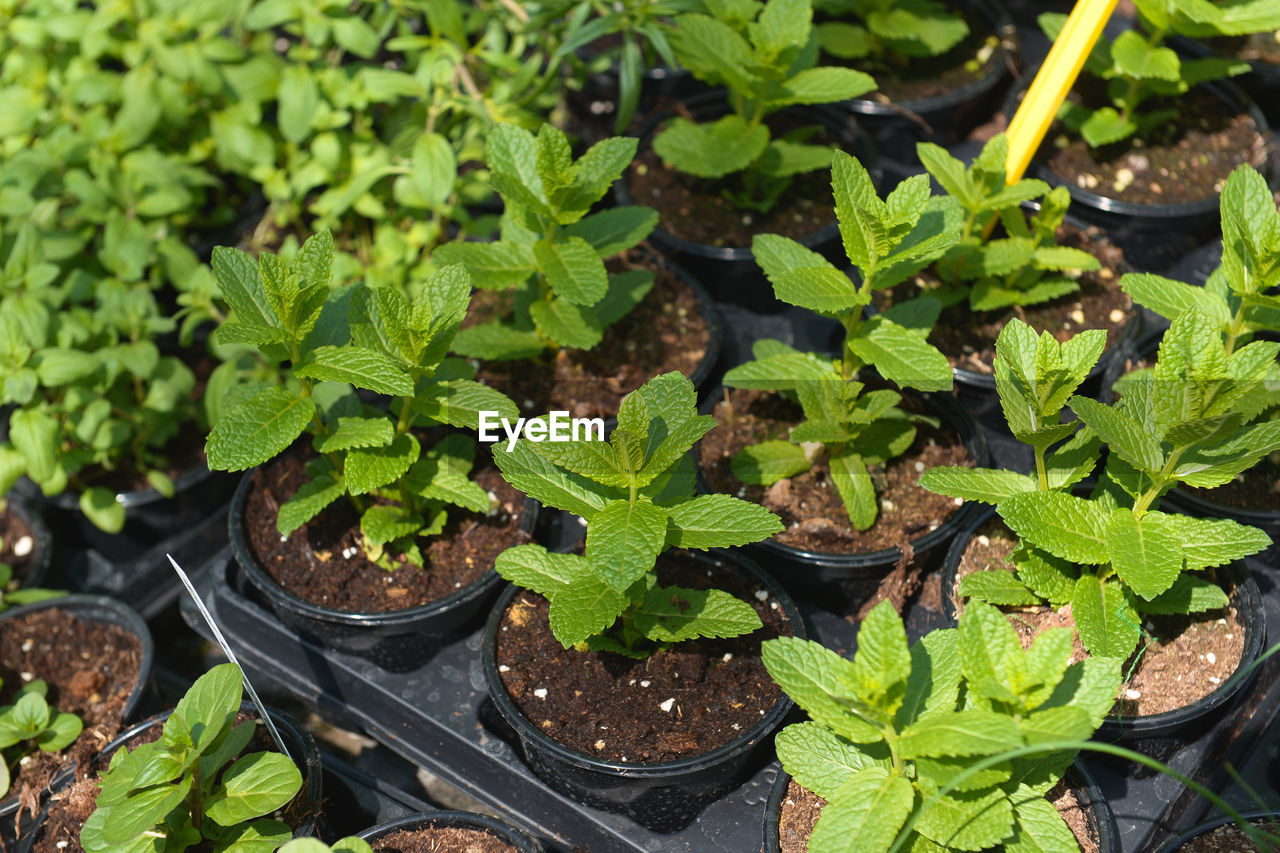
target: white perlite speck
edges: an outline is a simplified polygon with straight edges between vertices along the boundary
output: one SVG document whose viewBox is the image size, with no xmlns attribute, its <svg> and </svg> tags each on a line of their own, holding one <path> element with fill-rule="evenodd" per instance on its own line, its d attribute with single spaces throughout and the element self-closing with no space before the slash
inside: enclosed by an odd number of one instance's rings
<svg viewBox="0 0 1280 853">
<path fill-rule="evenodd" d="M 733 657 L 733 653 L 727 651 L 722 658 L 723 662 L 727 663 L 727 662 L 731 661 Z"/>
<path fill-rule="evenodd" d="M 548 690 L 545 688 L 538 688 L 533 691 L 533 695 L 537 698 L 545 700 L 548 694 Z"/>
<path fill-rule="evenodd" d="M 1208 652 L 1205 656 L 1208 663 L 1212 664 L 1216 664 L 1216 655 L 1212 652 Z"/>
<path fill-rule="evenodd" d="M 600 750 L 604 748 L 606 744 L 603 739 L 598 739 L 594 745 L 595 749 Z"/>
<path fill-rule="evenodd" d="M 22 643 L 21 650 L 25 653 L 30 652 L 34 646 L 34 641 L 31 639 L 27 639 Z"/>
<path fill-rule="evenodd" d="M 499 665 L 498 669 L 500 673 L 501 672 L 506 672 L 510 671 L 510 667 L 507 665 Z"/>
<path fill-rule="evenodd" d="M 674 697 L 667 699 L 659 705 L 660 709 L 665 712 L 670 713 L 674 705 Z"/>
<path fill-rule="evenodd" d="M 34 542 L 32 537 L 28 535 L 24 535 L 15 542 L 13 548 L 14 555 L 18 557 L 24 557 L 30 554 L 33 549 Z"/>
<path fill-rule="evenodd" d="M 1132 689 L 1126 689 L 1125 694 L 1127 699 L 1134 700 L 1141 698 L 1141 694 L 1138 690 Z"/>
<path fill-rule="evenodd" d="M 753 594 L 757 599 L 762 602 L 768 600 L 768 594 L 767 590 L 762 589 L 757 591 Z"/>
<path fill-rule="evenodd" d="M 649 687 L 651 682 L 648 680 L 644 680 L 640 681 L 640 683 L 641 688 L 645 688 Z"/>
</svg>

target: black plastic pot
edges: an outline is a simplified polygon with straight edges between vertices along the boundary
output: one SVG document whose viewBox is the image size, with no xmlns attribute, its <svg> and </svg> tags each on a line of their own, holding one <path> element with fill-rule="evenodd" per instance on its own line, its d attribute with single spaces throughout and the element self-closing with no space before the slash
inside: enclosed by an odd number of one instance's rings
<svg viewBox="0 0 1280 853">
<path fill-rule="evenodd" d="M 268 713 L 289 750 L 289 756 L 299 768 L 303 778 L 303 783 L 299 793 L 286 809 L 295 808 L 303 812 L 294 829 L 294 837 L 314 837 L 323 799 L 321 758 L 314 739 L 302 724 L 288 714 L 268 706 Z M 95 763 L 102 764 L 121 747 L 152 727 L 163 726 L 172 712 L 168 711 L 141 722 L 124 731 L 106 746 L 95 759 Z M 29 853 L 41 838 L 47 815 L 47 806 L 18 841 L 17 853 Z M 74 774 L 61 774 L 54 783 L 54 793 L 74 781 Z M 247 701 L 241 707 L 243 712 L 257 717 L 257 708 Z"/>
<path fill-rule="evenodd" d="M 742 549 L 799 600 L 814 603 L 838 613 L 856 610 L 876 589 L 880 580 L 902 559 L 903 550 L 899 548 L 852 554 L 810 552 L 768 539 L 746 546 Z M 930 414 L 938 416 L 943 425 L 960 437 L 975 467 L 987 467 L 988 453 L 984 434 L 967 410 L 951 394 L 911 394 L 925 402 Z M 950 540 L 982 511 L 982 505 L 969 502 L 953 513 L 937 527 L 910 541 L 915 560 L 920 560 Z M 714 395 L 703 405 L 703 413 L 709 413 L 720 399 Z M 705 480 L 699 471 L 699 488 L 707 491 Z"/>
<path fill-rule="evenodd" d="M 32 613 L 56 609 L 72 614 L 78 619 L 104 625 L 118 626 L 135 635 L 140 644 L 140 654 L 138 678 L 127 698 L 121 713 L 121 720 L 126 721 L 132 718 L 146 696 L 151 683 L 151 672 L 154 660 L 154 647 L 151 634 L 146 623 L 138 613 L 123 603 L 109 597 L 73 594 L 12 609 L 0 615 L 0 631 L 7 630 L 7 624 Z M 21 807 L 15 795 L 0 803 L 0 826 L 7 830 Z M 73 768 L 56 777 L 70 776 Z"/>
<path fill-rule="evenodd" d="M 253 555 L 243 520 L 253 475 L 252 469 L 244 475 L 234 495 L 228 517 L 230 543 L 234 557 L 251 583 L 265 598 L 282 623 L 302 636 L 328 647 L 364 657 L 391 671 L 406 671 L 416 667 L 433 654 L 442 642 L 477 623 L 503 580 L 491 569 L 474 582 L 438 600 L 414 607 L 386 612 L 353 612 L 338 610 L 304 600 L 283 587 L 265 570 Z M 520 525 L 525 532 L 532 533 L 538 517 L 539 503 L 526 498 Z"/>
<path fill-rule="evenodd" d="M 1055 185 L 1067 186 L 1071 195 L 1073 214 L 1105 229 L 1113 242 L 1124 250 L 1128 263 L 1142 271 L 1168 269 L 1191 250 L 1220 234 L 1219 198 L 1215 196 L 1190 203 L 1153 205 L 1122 201 L 1078 186 L 1055 174 L 1038 161 L 1033 160 L 1027 174 Z M 1226 82 L 1218 81 L 1202 84 L 1203 88 L 1225 103 L 1228 109 L 1249 114 L 1264 137 L 1270 132 L 1269 124 L 1256 103 L 1238 87 Z M 1006 117 L 1013 116 L 1026 90 L 1024 85 L 1011 91 L 1005 103 Z M 1260 169 L 1273 186 L 1277 175 L 1271 157 Z M 1033 73 L 1026 76 L 1027 84 L 1035 77 Z"/>
<path fill-rule="evenodd" d="M 358 837 L 372 843 L 401 831 L 427 831 L 452 827 L 484 832 L 499 839 L 521 853 L 541 853 L 545 849 L 539 841 L 527 833 L 505 822 L 483 814 L 460 811 L 432 811 L 407 816 L 362 832 Z"/>
<path fill-rule="evenodd" d="M 513 585 L 499 599 L 492 610 L 484 635 L 482 663 L 489 696 L 505 723 L 516 733 L 520 753 L 533 771 L 554 789 L 586 805 L 626 815 L 644 827 L 667 834 L 687 826 L 706 805 L 741 784 L 751 771 L 753 754 L 790 712 L 793 702 L 785 696 L 751 728 L 727 744 L 700 755 L 648 764 L 607 761 L 576 751 L 551 738 L 529 720 L 507 694 L 496 666 L 496 640 L 503 613 L 521 590 Z M 691 557 L 708 565 L 736 565 L 763 585 L 788 617 L 795 637 L 807 636 L 802 616 L 792 600 L 772 578 L 751 561 L 731 552 L 715 551 L 708 554 L 687 552 Z"/>
<path fill-rule="evenodd" d="M 32 504 L 15 494 L 9 494 L 2 499 L 7 512 L 11 513 L 23 522 L 30 530 L 33 543 L 32 552 L 34 556 L 28 572 L 21 578 L 13 578 L 24 587 L 41 587 L 44 583 L 50 567 L 53 551 L 53 538 L 38 509 Z"/>
<path fill-rule="evenodd" d="M 1019 55 L 1019 38 L 1014 22 L 1002 4 L 985 0 L 963 0 L 947 5 L 952 9 L 961 8 L 984 20 L 1000 43 L 994 54 L 990 69 L 983 77 L 951 92 L 922 99 L 892 102 L 873 93 L 844 102 L 844 106 L 858 116 L 859 124 L 870 136 L 887 170 L 905 175 L 918 173 L 921 169 L 916 152 L 916 142 L 929 141 L 946 147 L 961 141 L 974 128 L 992 118 L 998 111 Z"/>
<path fill-rule="evenodd" d="M 1280 121 L 1280 65 L 1262 61 L 1248 61 L 1251 70 L 1247 73 L 1231 79 L 1243 88 L 1257 102 L 1269 121 L 1275 124 Z M 1192 57 L 1218 57 L 1223 56 L 1213 48 L 1199 41 L 1178 36 L 1169 39 L 1169 45 L 1179 52 Z"/>
<path fill-rule="evenodd" d="M 1097 837 L 1099 853 L 1122 853 L 1122 847 L 1114 815 L 1105 797 L 1083 762 L 1078 757 L 1068 772 L 1068 779 L 1074 776 L 1077 783 L 1072 789 L 1077 795 L 1083 794 L 1083 805 L 1089 806 L 1090 825 Z M 779 769 L 768 799 L 764 831 L 764 853 L 780 853 L 780 826 L 781 810 L 791 778 L 785 771 Z"/>
<path fill-rule="evenodd" d="M 620 91 L 619 63 L 615 60 L 604 68 L 588 71 L 580 91 L 567 91 L 567 100 L 571 110 L 577 114 L 584 125 L 597 128 L 602 137 L 612 135 Z M 685 69 L 668 67 L 660 62 L 643 70 L 639 98 L 631 124 L 664 104 L 693 97 L 709 88 Z M 576 51 L 577 56 L 589 66 L 596 65 L 597 55 L 586 46 Z"/>
<path fill-rule="evenodd" d="M 1199 836 L 1223 826 L 1234 822 L 1230 816 L 1223 816 L 1205 822 L 1169 841 L 1158 849 L 1155 853 L 1179 853 L 1182 846 Z M 1280 820 L 1280 811 L 1273 809 L 1241 812 L 1241 816 L 1247 821 L 1252 821 L 1261 819 Z"/>
<path fill-rule="evenodd" d="M 658 225 L 648 239 L 669 259 L 686 268 L 698 278 L 717 302 L 737 305 L 762 313 L 775 313 L 784 307 L 774 296 L 772 288 L 756 262 L 750 247 L 723 247 L 693 242 L 670 233 Z M 854 127 L 848 114 L 827 106 L 789 107 L 774 115 L 800 117 L 807 123 L 820 125 L 837 137 L 841 148 L 857 157 L 878 184 L 880 174 L 877 155 L 868 138 Z M 834 219 L 831 223 L 799 241 L 808 248 L 821 254 L 841 265 L 845 264 L 838 226 Z M 715 119 L 730 112 L 723 91 L 713 91 L 692 98 L 684 103 L 690 116 L 701 121 Z M 675 116 L 675 112 L 665 112 L 651 119 L 640 130 L 640 149 L 647 148 L 663 123 Z M 633 198 L 627 185 L 628 174 L 614 184 L 614 198 L 618 205 L 646 204 L 646 200 Z"/>
<path fill-rule="evenodd" d="M 1095 735 L 1096 739 L 1111 742 L 1194 736 L 1221 718 L 1256 675 L 1256 667 L 1244 675 L 1240 674 L 1260 657 L 1266 642 L 1266 616 L 1259 587 L 1241 562 L 1217 571 L 1225 572 L 1234 585 L 1230 598 L 1240 617 L 1245 634 L 1241 662 L 1235 673 L 1210 694 L 1189 705 L 1163 713 L 1133 717 L 1106 717 Z M 951 627 L 958 622 L 953 596 L 959 563 L 968 542 L 984 524 L 995 517 L 995 509 L 987 508 L 955 537 L 946 555 L 941 580 L 941 596 L 944 616 Z"/>
</svg>

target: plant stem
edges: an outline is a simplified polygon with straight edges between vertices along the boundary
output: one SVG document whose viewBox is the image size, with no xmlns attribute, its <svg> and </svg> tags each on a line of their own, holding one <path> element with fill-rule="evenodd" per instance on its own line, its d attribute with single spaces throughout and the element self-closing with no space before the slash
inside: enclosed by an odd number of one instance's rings
<svg viewBox="0 0 1280 853">
<path fill-rule="evenodd" d="M 1036 467 L 1039 484 L 1040 491 L 1049 491 L 1046 467 L 1043 448 L 1038 447 L 1034 448 Z"/>
</svg>

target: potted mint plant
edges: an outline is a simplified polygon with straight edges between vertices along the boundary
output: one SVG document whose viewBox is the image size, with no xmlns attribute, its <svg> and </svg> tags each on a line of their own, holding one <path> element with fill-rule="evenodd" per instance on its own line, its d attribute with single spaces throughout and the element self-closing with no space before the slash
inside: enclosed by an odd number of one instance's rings
<svg viewBox="0 0 1280 853">
<path fill-rule="evenodd" d="M 212 468 L 235 471 L 259 468 L 243 478 L 232 504 L 228 525 L 237 562 L 286 624 L 323 642 L 374 656 L 388 666 L 403 666 L 428 651 L 420 635 L 446 636 L 475 614 L 499 581 L 490 569 L 497 552 L 527 537 L 537 512 L 504 486 L 496 471 L 474 477 L 478 454 L 475 440 L 460 430 L 477 428 L 481 410 L 514 419 L 517 410 L 505 396 L 471 379 L 471 366 L 445 355 L 470 301 L 471 281 L 462 267 L 443 267 L 412 304 L 392 288 L 333 287 L 329 272 L 333 259 L 333 240 L 327 232 L 309 238 L 290 265 L 265 252 L 256 261 L 237 249 L 218 248 L 214 255 L 214 270 L 233 313 L 214 335 L 219 342 L 249 345 L 281 371 L 282 383 L 245 383 L 234 390 L 227 411 L 209 435 L 206 449 Z M 355 394 L 356 387 L 389 397 L 389 411 L 364 402 Z"/>
</svg>

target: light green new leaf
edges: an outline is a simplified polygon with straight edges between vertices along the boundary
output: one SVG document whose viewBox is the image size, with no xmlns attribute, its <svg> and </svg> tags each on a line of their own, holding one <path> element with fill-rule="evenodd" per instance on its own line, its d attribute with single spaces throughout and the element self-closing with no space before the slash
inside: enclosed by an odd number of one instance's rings
<svg viewBox="0 0 1280 853">
<path fill-rule="evenodd" d="M 496 572 L 506 580 L 552 600 L 577 577 L 589 572 L 589 565 L 584 557 L 574 554 L 564 554 L 549 552 L 542 545 L 527 544 L 509 548 L 498 555 L 493 566 Z"/>
<path fill-rule="evenodd" d="M 1178 615 L 1200 613 L 1225 607 L 1229 605 L 1229 597 L 1219 586 L 1203 578 L 1188 574 L 1182 574 L 1169 589 L 1149 601 L 1136 600 L 1134 605 L 1144 613 Z"/>
<path fill-rule="evenodd" d="M 311 397 L 299 397 L 278 387 L 268 387 L 224 415 L 210 433 L 205 449 L 210 467 L 215 470 L 239 471 L 264 463 L 284 450 L 299 436 L 315 414 L 315 404 Z"/>
<path fill-rule="evenodd" d="M 824 104 L 856 98 L 876 89 L 876 83 L 870 75 L 848 68 L 825 66 L 803 70 L 787 79 L 768 99 L 768 104 L 771 108 L 799 104 Z"/>
<path fill-rule="evenodd" d="M 375 447 L 390 444 L 394 437 L 394 427 L 391 421 L 384 417 L 339 417 L 335 428 L 330 432 L 315 439 L 314 444 L 316 450 L 321 453 L 328 453 L 360 447 Z"/>
<path fill-rule="evenodd" d="M 997 510 L 1009 526 L 1023 539 L 1055 555 L 1078 563 L 1099 564 L 1109 562 L 1110 558 L 1104 535 L 1109 519 L 1108 511 L 1096 503 L 1061 492 L 1037 492 L 1014 494 L 997 505 Z"/>
<path fill-rule="evenodd" d="M 874 318 L 866 324 L 866 334 L 851 341 L 850 346 L 861 359 L 871 365 L 886 379 L 902 387 L 909 387 L 924 391 L 950 391 L 954 382 L 950 364 L 943 354 L 912 331 L 887 320 Z"/>
<path fill-rule="evenodd" d="M 814 722 L 804 722 L 788 726 L 777 735 L 775 744 L 778 757 L 784 768 L 800 785 L 829 801 L 841 785 L 857 771 L 870 767 L 881 766 L 880 760 L 872 758 L 866 750 L 857 747 Z"/>
<path fill-rule="evenodd" d="M 622 500 L 610 501 L 594 518 L 589 520 L 585 553 L 593 571 L 615 591 L 621 594 L 653 568 L 657 557 L 665 545 L 669 512 L 645 500 L 632 503 Z"/>
<path fill-rule="evenodd" d="M 701 496 L 667 507 L 670 526 L 667 532 L 668 544 L 673 547 L 703 550 L 711 548 L 737 547 L 765 539 L 783 530 L 783 525 L 776 515 L 760 505 L 727 495 L 715 494 Z"/>
<path fill-rule="evenodd" d="M 1007 838 L 1013 825 L 1013 811 L 1011 803 L 1003 790 L 998 788 L 990 790 L 958 793 L 954 792 L 944 797 L 925 794 L 916 828 L 923 836 L 949 849 L 965 851 L 976 851 L 991 848 Z"/>
<path fill-rule="evenodd" d="M 906 778 L 880 767 L 867 767 L 856 772 L 842 784 L 823 809 L 810 839 L 810 847 L 814 850 L 854 853 L 883 853 L 888 850 L 911 811 L 914 803 L 914 792 L 911 784 Z"/>
<path fill-rule="evenodd" d="M 811 463 L 802 448 L 788 441 L 773 440 L 747 446 L 734 456 L 731 463 L 734 476 L 745 483 L 768 486 L 782 479 L 788 478 L 811 468 Z"/>
<path fill-rule="evenodd" d="M 990 504 L 997 504 L 1014 494 L 1035 491 L 1037 485 L 1029 476 L 1005 469 L 974 469 L 954 466 L 932 468 L 922 472 L 917 485 L 939 494 Z"/>
<path fill-rule="evenodd" d="M 504 289 L 521 283 L 536 271 L 537 265 L 531 247 L 523 243 L 498 241 L 490 243 L 460 242 L 446 243 L 435 250 L 432 260 L 440 264 L 462 264 L 468 271 L 475 287 L 482 289 Z"/>
<path fill-rule="evenodd" d="M 768 128 L 761 123 L 751 127 L 739 116 L 732 114 L 707 124 L 699 124 L 683 118 L 673 119 L 653 140 L 654 151 L 664 160 L 683 172 L 706 178 L 717 178 L 746 168 L 764 152 L 770 136 Z"/>
<path fill-rule="evenodd" d="M 552 241 L 544 239 L 534 244 L 533 253 L 539 269 L 556 294 L 578 305 L 593 305 L 605 296 L 608 288 L 608 278 L 601 257 L 589 242 L 579 237 L 563 235 Z"/>
<path fill-rule="evenodd" d="M 959 757 L 996 754 L 1023 746 L 1022 733 L 1017 721 L 1009 716 L 991 711 L 968 709 L 949 714 L 940 714 L 929 716 L 907 727 L 901 734 L 897 743 L 898 750 L 905 758 L 928 757 Z"/>
<path fill-rule="evenodd" d="M 781 637 L 763 642 L 761 649 L 762 659 L 770 675 L 782 690 L 818 724 L 851 741 L 864 744 L 873 744 L 883 740 L 882 732 L 858 716 L 851 706 L 853 678 L 853 663 L 815 642 L 791 637 Z"/>
<path fill-rule="evenodd" d="M 1127 602 L 1119 585 L 1100 582 L 1096 576 L 1084 573 L 1077 581 L 1075 593 L 1072 599 L 1072 613 L 1080 634 L 1081 642 L 1092 655 L 1126 659 L 1137 645 L 1141 632 L 1140 617 Z"/>
<path fill-rule="evenodd" d="M 851 523 L 857 530 L 865 530 L 872 526 L 877 518 L 879 507 L 873 484 L 864 459 L 856 452 L 845 451 L 829 458 L 828 467 L 832 480 L 839 493 Z"/>
<path fill-rule="evenodd" d="M 298 769 L 287 756 L 276 753 L 258 752 L 241 758 L 229 767 L 223 775 L 221 783 L 205 803 L 205 815 L 223 826 L 232 826 L 238 823 L 269 814 L 288 803 L 302 786 L 302 776 Z"/>
<path fill-rule="evenodd" d="M 875 606 L 864 619 L 857 635 L 857 649 L 850 672 L 851 684 L 856 687 L 859 697 L 875 707 L 887 717 L 891 717 L 901 705 L 911 668 L 911 657 L 907 643 L 904 624 L 891 603 L 886 600 Z"/>
<path fill-rule="evenodd" d="M 1138 519 L 1130 509 L 1120 508 L 1113 511 L 1106 530 L 1107 547 L 1111 563 L 1122 581 L 1142 598 L 1150 600 L 1171 587 L 1183 569 L 1183 547 L 1176 523 L 1163 513 L 1150 512 Z"/>
<path fill-rule="evenodd" d="M 1040 604 L 1040 597 L 1033 592 L 1011 571 L 997 569 L 976 571 L 961 578 L 958 591 L 964 598 L 972 598 L 999 606 L 1022 606 Z"/>
</svg>

